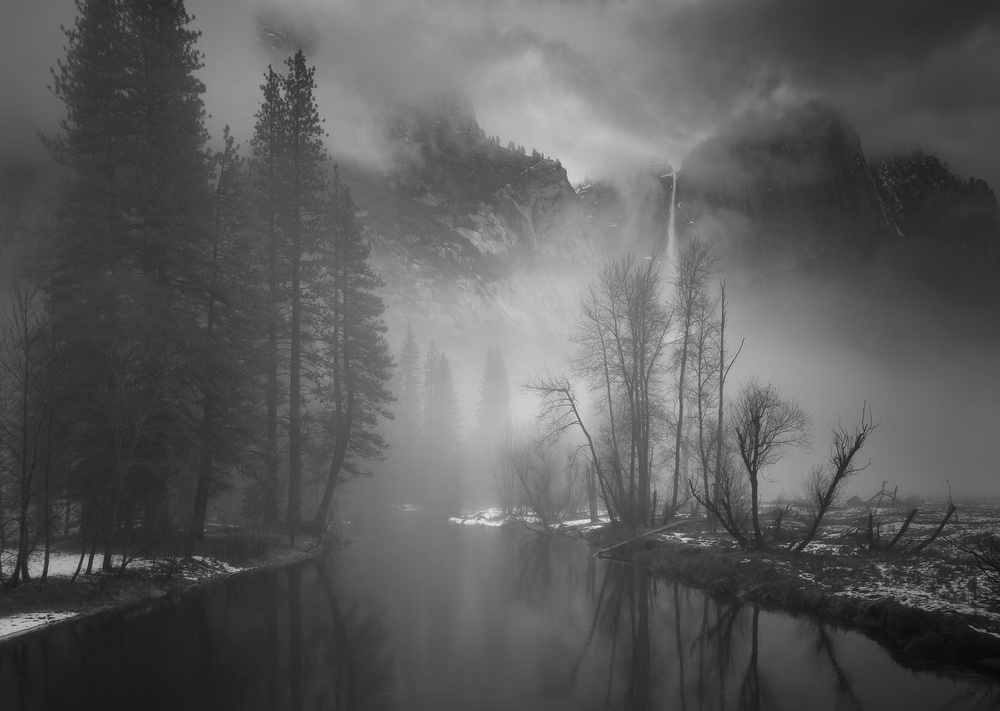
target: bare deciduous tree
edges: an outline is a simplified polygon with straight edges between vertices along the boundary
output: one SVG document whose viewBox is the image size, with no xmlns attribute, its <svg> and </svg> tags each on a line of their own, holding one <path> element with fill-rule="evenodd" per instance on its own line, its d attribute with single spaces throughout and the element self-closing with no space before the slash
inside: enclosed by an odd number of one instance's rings
<svg viewBox="0 0 1000 711">
<path fill-rule="evenodd" d="M 719 369 L 718 380 L 718 396 L 715 474 L 712 497 L 714 501 L 719 502 L 722 491 L 721 483 L 723 479 L 723 444 L 725 439 L 724 430 L 725 396 L 725 384 L 730 370 L 743 348 L 743 340 L 733 356 L 727 360 L 726 351 L 726 326 L 727 306 L 725 281 L 720 282 L 718 343 L 718 352 L 717 365 Z M 715 522 L 713 519 L 713 531 Z"/>
<path fill-rule="evenodd" d="M 706 499 L 712 498 L 710 483 L 713 471 L 712 460 L 715 441 L 719 434 L 719 430 L 709 418 L 714 418 L 715 413 L 711 402 L 714 398 L 719 372 L 716 361 L 718 354 L 713 341 L 719 338 L 718 329 L 720 324 L 715 316 L 716 304 L 706 298 L 698 307 L 692 335 L 691 354 L 692 382 L 690 393 L 694 407 L 698 472 L 702 496 Z"/>
<path fill-rule="evenodd" d="M 578 468 L 571 466 L 561 467 L 559 463 L 561 453 L 557 438 L 532 439 L 523 432 L 514 436 L 514 443 L 507 455 L 510 467 L 516 478 L 522 504 L 531 511 L 542 528 L 547 530 L 567 514 L 575 510 L 580 501 L 582 493 L 581 479 Z"/>
<path fill-rule="evenodd" d="M 653 461 L 657 404 L 661 401 L 666 362 L 664 358 L 671 326 L 670 313 L 662 301 L 662 281 L 659 264 L 655 257 L 639 259 L 629 254 L 604 264 L 583 300 L 580 327 L 576 340 L 579 351 L 573 367 L 586 379 L 607 415 L 607 442 L 609 446 L 609 475 L 616 486 L 621 484 L 626 500 L 616 502 L 621 517 L 629 523 L 647 523 L 650 516 L 651 471 Z"/>
<path fill-rule="evenodd" d="M 789 448 L 806 448 L 810 442 L 810 419 L 795 400 L 783 397 L 779 389 L 772 384 L 762 385 L 755 377 L 744 384 L 733 404 L 730 415 L 730 429 L 735 440 L 736 449 L 750 483 L 751 495 L 751 516 L 755 546 L 761 548 L 764 544 L 758 513 L 759 507 L 759 489 L 762 473 L 781 459 Z"/>
<path fill-rule="evenodd" d="M 714 476 L 712 497 L 705 497 L 697 489 L 693 482 L 689 482 L 691 494 L 742 548 L 746 548 L 749 542 L 747 531 L 747 525 L 751 510 L 751 494 L 748 480 L 739 472 L 739 466 L 730 455 L 725 455 Z"/>
<path fill-rule="evenodd" d="M 617 502 L 608 488 L 608 481 L 598 448 L 598 444 L 584 423 L 576 394 L 568 378 L 564 375 L 547 372 L 533 376 L 521 382 L 519 387 L 522 392 L 529 392 L 538 396 L 541 400 L 537 418 L 550 436 L 557 435 L 567 430 L 578 428 L 585 438 L 590 456 L 590 465 L 593 469 L 611 520 L 617 522 L 619 514 Z"/>
<path fill-rule="evenodd" d="M 696 238 L 682 252 L 678 263 L 672 308 L 678 323 L 680 347 L 676 355 L 678 375 L 678 390 L 676 428 L 674 448 L 674 472 L 671 501 L 664 515 L 665 520 L 677 511 L 681 468 L 681 453 L 684 422 L 685 384 L 688 363 L 691 358 L 691 347 L 695 334 L 695 328 L 699 312 L 704 311 L 708 297 L 708 282 L 716 272 L 717 259 L 710 246 Z"/>
<path fill-rule="evenodd" d="M 45 446 L 45 430 L 50 414 L 50 393 L 46 386 L 50 345 L 46 341 L 48 323 L 42 303 L 42 294 L 35 283 L 27 280 L 15 280 L 9 289 L 10 305 L 4 316 L 0 336 L 0 453 L 16 489 L 17 552 L 13 572 L 7 583 L 7 588 L 29 579 L 28 559 L 34 544 L 30 537 L 42 533 L 33 526 L 30 509 L 41 492 L 35 476 L 41 471 L 48 472 L 47 462 L 50 453 Z M 41 525 L 48 526 L 48 511 L 43 509 Z"/>
<path fill-rule="evenodd" d="M 844 481 L 869 466 L 871 461 L 861 466 L 856 466 L 855 457 L 871 434 L 880 424 L 873 421 L 870 408 L 864 403 L 860 420 L 850 431 L 840 424 L 833 432 L 833 441 L 829 465 L 814 471 L 812 476 L 807 482 L 807 493 L 811 503 L 815 508 L 813 520 L 805 537 L 793 548 L 793 552 L 801 552 L 814 538 L 825 514 L 835 502 Z"/>
</svg>

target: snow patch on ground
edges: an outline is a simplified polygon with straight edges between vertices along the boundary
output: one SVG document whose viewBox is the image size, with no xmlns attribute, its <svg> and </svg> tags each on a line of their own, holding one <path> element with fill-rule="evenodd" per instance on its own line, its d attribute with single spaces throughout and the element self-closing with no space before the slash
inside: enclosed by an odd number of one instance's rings
<svg viewBox="0 0 1000 711">
<path fill-rule="evenodd" d="M 424 507 L 416 504 L 411 504 L 407 503 L 405 504 L 400 504 L 390 505 L 390 508 L 394 508 L 400 511 L 407 512 L 413 512 L 420 511 L 424 510 Z"/>
<path fill-rule="evenodd" d="M 472 513 L 464 513 L 449 518 L 449 522 L 461 525 L 472 526 L 495 527 L 517 524 L 540 525 L 538 518 L 530 514 L 521 514 L 507 515 L 499 507 L 495 507 Z M 599 516 L 597 522 L 591 522 L 590 517 L 562 520 L 549 527 L 554 531 L 573 531 L 586 532 L 605 525 L 610 521 L 606 516 Z"/>
<path fill-rule="evenodd" d="M 658 539 L 666 541 L 673 541 L 701 547 L 710 547 L 719 545 L 717 539 L 711 538 L 705 538 L 693 533 L 671 532 L 658 533 Z"/>
<path fill-rule="evenodd" d="M 0 619 L 0 638 L 38 627 L 54 623 L 60 620 L 76 616 L 79 613 L 69 612 L 42 611 L 38 612 L 24 613 Z"/>
<path fill-rule="evenodd" d="M 449 522 L 465 525 L 492 527 L 499 527 L 504 525 L 509 522 L 509 518 L 505 516 L 500 508 L 491 508 L 477 512 L 461 514 L 458 516 L 450 517 Z"/>
<path fill-rule="evenodd" d="M 947 502 L 923 502 L 920 516 L 913 520 L 906 538 L 893 554 L 871 554 L 848 535 L 852 525 L 833 523 L 824 529 L 824 540 L 811 541 L 802 555 L 784 559 L 777 555 L 770 563 L 786 574 L 798 577 L 804 585 L 815 586 L 836 597 L 868 601 L 891 599 L 903 605 L 924 610 L 952 613 L 971 623 L 971 628 L 1000 638 L 1000 591 L 994 589 L 987 577 L 953 550 L 943 535 L 920 556 L 906 552 L 907 542 L 925 539 L 938 525 Z M 998 517 L 999 501 L 966 504 L 952 523 L 963 534 L 984 532 L 999 533 Z M 531 517 L 505 517 L 498 508 L 455 516 L 450 521 L 462 525 L 499 526 L 515 522 L 538 523 Z M 654 534 L 657 539 L 693 546 L 735 548 L 731 541 L 692 531 L 666 531 Z M 898 520 L 884 520 L 881 531 L 883 545 L 899 528 L 907 512 L 906 507 L 900 507 L 891 514 Z M 588 531 L 608 520 L 602 516 L 602 523 L 592 525 L 587 518 L 562 522 L 555 528 L 570 531 Z M 840 512 L 842 517 L 861 520 L 867 508 Z M 748 557 L 736 565 L 755 562 Z"/>
<path fill-rule="evenodd" d="M 190 558 L 137 558 L 128 563 L 125 570 L 162 570 L 166 576 L 168 570 L 175 579 L 187 582 L 194 582 L 239 572 L 241 568 L 216 559 L 202 556 L 194 556 Z M 31 611 L 0 617 L 0 638 L 76 616 L 80 612 L 70 611 Z M 77 570 L 80 560 L 80 554 L 54 550 L 50 555 L 47 576 L 51 578 L 70 578 Z M 29 572 L 32 578 L 40 578 L 44 565 L 43 554 L 35 554 L 29 560 Z M 115 556 L 112 563 L 115 568 L 121 566 L 122 556 Z M 86 563 L 84 559 L 80 575 L 85 578 Z"/>
</svg>

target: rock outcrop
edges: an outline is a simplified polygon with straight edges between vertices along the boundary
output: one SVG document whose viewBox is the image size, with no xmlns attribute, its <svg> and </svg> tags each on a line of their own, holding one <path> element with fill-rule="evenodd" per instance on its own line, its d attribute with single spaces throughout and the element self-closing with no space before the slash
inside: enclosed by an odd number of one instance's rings
<svg viewBox="0 0 1000 711">
<path fill-rule="evenodd" d="M 902 243 L 914 271 L 927 282 L 943 289 L 953 290 L 969 283 L 993 279 L 1000 275 L 1000 210 L 995 195 L 986 182 L 973 178 L 962 181 L 935 157 L 917 150 L 904 154 L 883 157 L 873 161 L 873 175 L 894 228 Z"/>
<path fill-rule="evenodd" d="M 792 260 L 802 266 L 821 268 L 872 255 L 893 238 L 893 228 L 856 133 L 839 114 L 820 103 L 810 103 L 771 121 L 753 123 L 738 133 L 710 140 L 693 149 L 679 172 L 677 193 L 679 230 L 682 235 L 696 234 L 721 240 L 742 259 L 758 264 L 773 260 Z"/>
<path fill-rule="evenodd" d="M 677 191 L 677 228 L 682 240 L 696 235 L 719 242 L 731 261 L 767 271 L 793 270 L 840 275 L 874 270 L 884 278 L 913 279 L 943 297 L 998 300 L 996 284 L 1000 278 L 1000 213 L 994 193 L 983 180 L 961 180 L 936 158 L 918 151 L 868 160 L 857 133 L 839 113 L 817 101 L 787 111 L 783 116 L 742 126 L 739 130 L 702 143 L 691 152 L 679 172 Z"/>
<path fill-rule="evenodd" d="M 433 339 L 442 347 L 475 339 L 499 341 L 504 338 L 563 339 L 569 335 L 583 282 L 579 275 L 595 268 L 603 248 L 560 162 L 486 136 L 468 104 L 454 97 L 443 97 L 420 107 L 405 107 L 396 111 L 388 129 L 395 151 L 395 168 L 382 174 L 344 166 L 344 178 L 351 185 L 373 248 L 373 265 L 386 281 L 387 322 L 394 331 L 408 320 L 421 325 L 425 339 Z"/>
</svg>

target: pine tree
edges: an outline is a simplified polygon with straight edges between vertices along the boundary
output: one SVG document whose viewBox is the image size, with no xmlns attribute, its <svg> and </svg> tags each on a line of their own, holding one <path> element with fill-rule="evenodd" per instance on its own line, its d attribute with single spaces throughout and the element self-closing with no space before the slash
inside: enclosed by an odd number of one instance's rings
<svg viewBox="0 0 1000 711">
<path fill-rule="evenodd" d="M 285 296 L 286 267 L 280 227 L 281 211 L 285 195 L 287 119 L 280 76 L 269 66 L 261 89 L 263 98 L 258 111 L 251 146 L 253 153 L 250 163 L 250 191 L 255 210 L 254 221 L 267 283 L 265 381 L 266 423 L 265 450 L 264 454 L 266 471 L 260 495 L 260 509 L 266 522 L 278 522 L 279 478 L 279 412 L 281 397 L 279 373 L 282 368 L 282 352 L 280 345 L 286 329 L 282 306 Z"/>
<path fill-rule="evenodd" d="M 197 444 L 194 503 L 189 531 L 191 543 L 202 537 L 210 493 L 228 483 L 224 474 L 234 469 L 252 470 L 251 455 L 258 430 L 259 368 L 258 341 L 263 332 L 264 295 L 256 272 L 252 241 L 245 228 L 244 217 L 247 211 L 246 174 L 229 126 L 224 129 L 223 148 L 214 158 L 217 173 L 213 205 L 213 219 L 205 256 L 208 271 L 201 316 L 203 327 L 195 345 L 200 365 L 190 383 L 190 388 L 196 395 L 193 439 Z"/>
<path fill-rule="evenodd" d="M 204 275 L 201 257 L 209 204 L 209 169 L 201 82 L 193 75 L 201 66 L 201 55 L 194 47 L 199 34 L 187 28 L 191 20 L 180 0 L 114 1 L 78 0 L 79 18 L 67 32 L 67 56 L 54 73 L 54 92 L 68 108 L 60 137 L 45 141 L 56 159 L 68 168 L 70 177 L 61 193 L 59 235 L 50 254 L 52 299 L 74 374 L 78 456 L 73 459 L 83 480 L 89 520 L 104 542 L 104 566 L 108 569 L 115 537 L 124 545 L 133 521 L 143 520 L 147 526 L 166 514 L 169 502 L 167 478 L 183 445 L 182 426 L 173 413 L 185 396 L 182 375 L 192 362 L 187 347 L 200 325 L 194 316 Z"/>
<path fill-rule="evenodd" d="M 400 351 L 399 364 L 397 370 L 396 404 L 397 441 L 394 445 L 401 450 L 409 451 L 417 440 L 420 418 L 420 354 L 414 331 L 408 322 Z"/>
<path fill-rule="evenodd" d="M 447 512 L 454 512 L 458 504 L 458 473 L 459 463 L 461 418 L 457 394 L 449 362 L 445 354 L 440 352 L 432 342 L 428 348 L 425 364 L 424 409 L 424 443 L 427 460 L 427 482 L 434 497 L 434 505 L 441 507 Z"/>
<path fill-rule="evenodd" d="M 345 478 L 371 473 L 361 469 L 363 463 L 383 459 L 388 446 L 377 428 L 380 419 L 393 417 L 388 408 L 393 398 L 386 386 L 394 366 L 385 337 L 386 329 L 381 317 L 386 308 L 377 292 L 385 285 L 369 266 L 370 247 L 364 238 L 349 189 L 341 183 L 335 167 L 330 202 L 328 237 L 321 246 L 322 259 L 316 266 L 321 269 L 322 280 L 317 279 L 325 308 L 322 320 L 323 360 L 325 376 L 320 394 L 323 402 L 330 462 L 327 479 L 313 522 L 314 530 L 324 530 L 335 487 Z"/>
<path fill-rule="evenodd" d="M 510 426 L 510 397 L 508 375 L 499 345 L 489 344 L 487 351 L 480 386 L 473 445 L 470 449 L 470 471 L 480 473 L 479 477 L 471 480 L 471 484 L 477 488 L 470 493 L 474 496 L 488 496 L 495 490 L 497 473 L 504 465 L 501 450 Z"/>
<path fill-rule="evenodd" d="M 322 141 L 324 133 L 315 100 L 315 68 L 307 67 L 303 52 L 300 48 L 287 62 L 287 72 L 283 84 L 287 122 L 286 127 L 289 190 L 284 212 L 289 254 L 290 281 L 289 447 L 288 494 L 288 522 L 293 531 L 302 521 L 301 501 L 303 442 L 303 396 L 304 340 L 311 340 L 306 328 L 310 275 L 304 273 L 307 254 L 315 251 L 323 200 L 327 187 L 323 164 L 327 157 Z"/>
<path fill-rule="evenodd" d="M 481 444 L 492 444 L 501 438 L 510 420 L 510 396 L 508 376 L 501 349 L 498 345 L 491 344 L 488 348 L 480 388 L 480 398 L 477 415 L 478 439 Z"/>
<path fill-rule="evenodd" d="M 266 255 L 269 301 L 267 383 L 267 435 L 266 518 L 276 518 L 277 505 L 280 393 L 279 388 L 283 346 L 287 338 L 289 382 L 287 391 L 288 453 L 287 521 L 293 534 L 302 522 L 302 465 L 308 434 L 304 429 L 305 393 L 315 387 L 313 323 L 317 322 L 318 292 L 314 280 L 319 278 L 309 263 L 317 249 L 328 185 L 323 165 L 327 158 L 322 140 L 324 132 L 315 100 L 314 68 L 307 67 L 303 52 L 299 50 L 286 61 L 286 74 L 280 77 L 269 67 L 262 89 L 263 96 L 252 142 L 254 158 L 251 164 L 254 190 L 259 199 L 256 221 Z"/>
</svg>

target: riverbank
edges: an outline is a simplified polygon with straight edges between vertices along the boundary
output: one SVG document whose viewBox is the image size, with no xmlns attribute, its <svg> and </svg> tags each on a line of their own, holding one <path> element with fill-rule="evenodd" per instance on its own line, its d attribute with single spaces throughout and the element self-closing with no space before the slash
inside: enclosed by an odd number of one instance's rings
<svg viewBox="0 0 1000 711">
<path fill-rule="evenodd" d="M 299 535 L 291 546 L 287 531 L 248 532 L 230 529 L 218 529 L 208 533 L 191 557 L 164 553 L 136 556 L 119 575 L 121 558 L 117 556 L 111 573 L 94 572 L 86 574 L 86 559 L 76 580 L 72 579 L 80 563 L 79 547 L 70 542 L 55 547 L 50 556 L 47 578 L 44 583 L 40 581 L 44 561 L 39 554 L 32 558 L 29 568 L 32 580 L 0 593 L 0 643 L 15 637 L 66 620 L 126 607 L 182 593 L 194 587 L 250 570 L 284 565 L 308 558 L 338 544 L 336 539 L 321 540 L 314 536 Z M 95 569 L 101 565 L 99 557 L 94 564 Z"/>
<path fill-rule="evenodd" d="M 842 628 L 861 631 L 884 645 L 896 660 L 912 667 L 960 665 L 1000 679 L 1000 594 L 960 551 L 941 538 L 918 554 L 904 548 L 898 551 L 869 551 L 833 521 L 822 539 L 809 545 L 801 554 L 789 553 L 787 544 L 759 551 L 739 549 L 728 536 L 706 532 L 702 523 L 681 520 L 670 530 L 647 535 L 604 554 L 608 557 L 643 567 L 652 574 L 704 590 L 718 598 L 735 598 L 776 610 L 811 615 Z M 650 531 L 584 521 L 566 521 L 553 528 L 554 532 L 585 536 L 596 549 L 605 549 Z M 963 506 L 960 530 L 967 531 L 992 526 L 997 519 L 995 509 Z M 465 525 L 525 525 L 518 521 L 505 522 L 493 510 L 451 519 Z M 925 537 L 941 518 L 938 511 L 931 509 L 911 527 L 915 541 Z M 867 512 L 841 511 L 834 521 L 849 521 Z M 883 534 L 893 534 L 896 523 L 886 524 Z"/>
<path fill-rule="evenodd" d="M 885 645 L 896 659 L 914 665 L 937 663 L 982 666 L 993 675 L 1000 674 L 1000 616 L 988 603 L 959 602 L 952 599 L 962 577 L 954 562 L 937 555 L 876 555 L 869 557 L 843 555 L 830 551 L 793 555 L 780 550 L 744 551 L 719 543 L 677 535 L 637 541 L 614 551 L 614 557 L 643 567 L 653 574 L 703 589 L 720 598 L 734 597 L 770 608 L 813 615 L 838 626 L 862 631 Z M 603 530 L 596 537 L 601 543 L 618 540 Z"/>
</svg>

